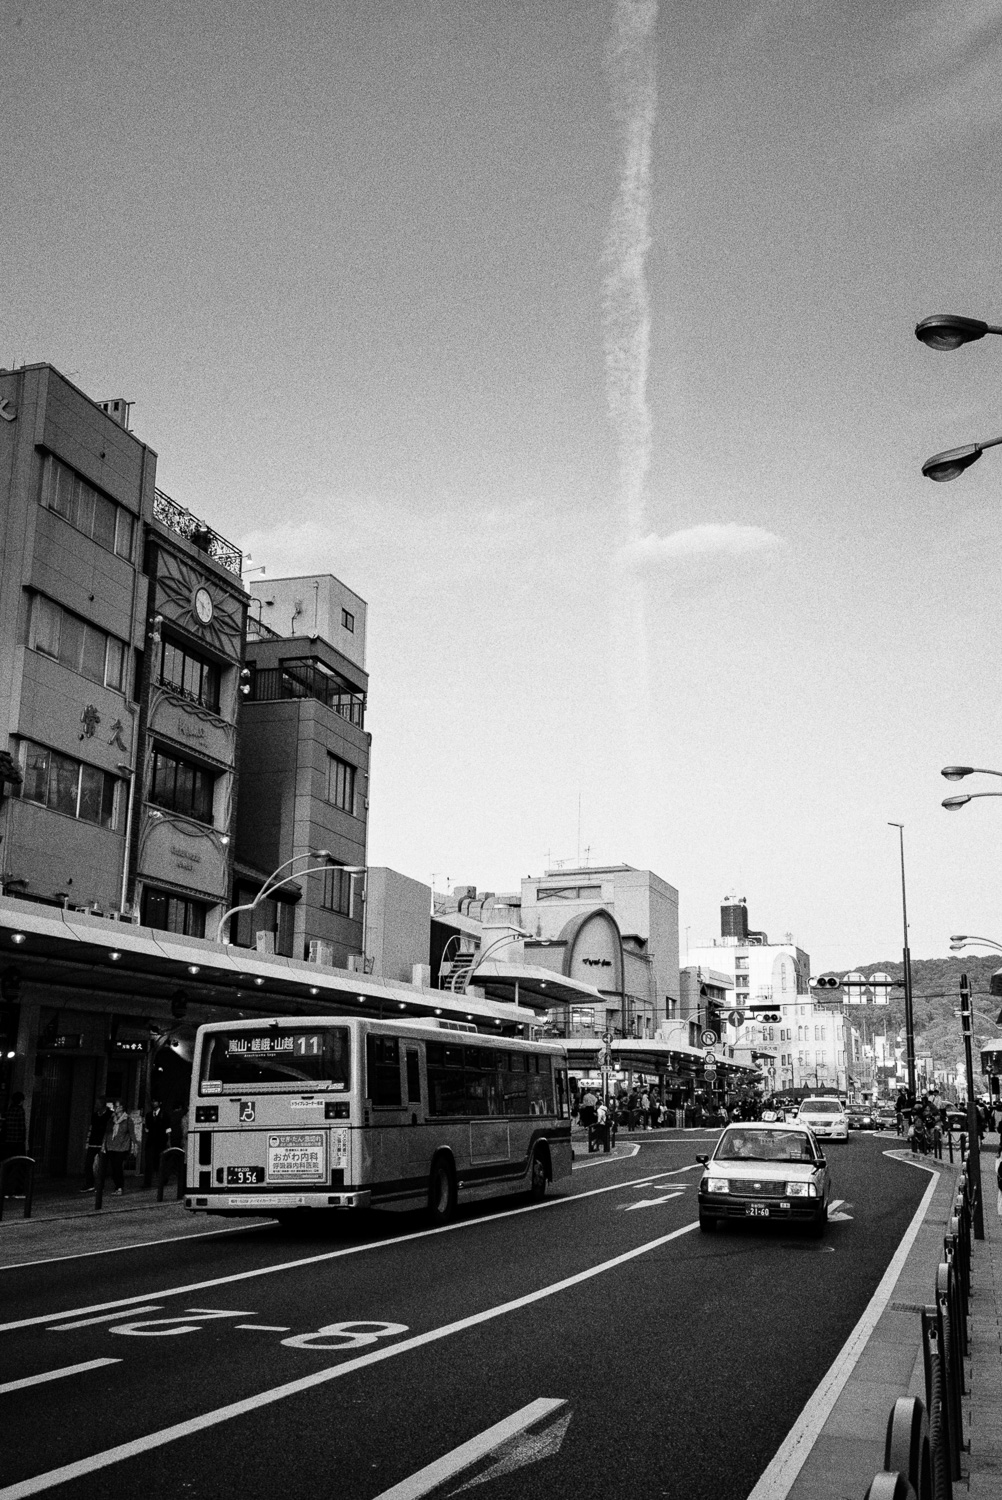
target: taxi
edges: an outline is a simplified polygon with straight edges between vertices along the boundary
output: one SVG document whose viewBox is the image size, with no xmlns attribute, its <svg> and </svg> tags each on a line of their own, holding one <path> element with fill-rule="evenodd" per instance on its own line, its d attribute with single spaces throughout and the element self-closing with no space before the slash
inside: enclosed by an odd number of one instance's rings
<svg viewBox="0 0 1002 1500">
<path fill-rule="evenodd" d="M 719 1223 L 760 1219 L 803 1225 L 809 1233 L 821 1238 L 826 1229 L 832 1184 L 824 1152 L 813 1132 L 799 1121 L 791 1123 L 746 1122 L 729 1126 L 720 1137 L 712 1153 L 697 1155 L 696 1160 L 704 1164 L 704 1173 L 698 1187 L 698 1224 L 703 1232 L 713 1232 Z"/>
<path fill-rule="evenodd" d="M 849 1120 L 841 1100 L 836 1096 L 804 1097 L 796 1117 L 797 1122 L 808 1126 L 819 1139 L 830 1139 L 834 1141 L 849 1142 Z"/>
</svg>

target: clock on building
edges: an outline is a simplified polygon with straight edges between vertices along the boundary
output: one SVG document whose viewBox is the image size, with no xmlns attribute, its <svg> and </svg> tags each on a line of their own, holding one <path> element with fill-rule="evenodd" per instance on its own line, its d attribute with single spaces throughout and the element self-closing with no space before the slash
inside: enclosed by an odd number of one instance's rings
<svg viewBox="0 0 1002 1500">
<path fill-rule="evenodd" d="M 193 606 L 196 615 L 201 624 L 207 625 L 211 622 L 213 615 L 213 602 L 209 591 L 204 587 L 198 587 L 195 592 L 193 598 Z"/>
</svg>

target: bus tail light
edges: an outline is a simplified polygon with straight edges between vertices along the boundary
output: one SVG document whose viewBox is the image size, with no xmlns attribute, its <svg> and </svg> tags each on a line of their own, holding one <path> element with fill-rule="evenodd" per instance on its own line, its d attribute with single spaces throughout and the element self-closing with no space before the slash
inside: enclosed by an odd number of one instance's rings
<svg viewBox="0 0 1002 1500">
<path fill-rule="evenodd" d="M 348 1119 L 350 1115 L 350 1106 L 348 1101 L 325 1101 L 325 1119 L 329 1120 L 334 1119 Z"/>
</svg>

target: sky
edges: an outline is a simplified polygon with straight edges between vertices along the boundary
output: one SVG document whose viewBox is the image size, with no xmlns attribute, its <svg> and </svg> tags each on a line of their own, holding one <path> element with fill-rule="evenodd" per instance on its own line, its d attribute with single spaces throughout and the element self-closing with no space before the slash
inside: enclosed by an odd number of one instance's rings
<svg viewBox="0 0 1002 1500">
<path fill-rule="evenodd" d="M 0 111 L 5 147 L 0 365 L 50 361 L 93 397 L 133 400 L 132 429 L 158 452 L 158 484 L 276 577 L 329 570 L 367 600 L 372 758 L 369 859 L 430 883 L 512 891 L 523 876 L 587 861 L 648 867 L 679 889 L 682 946 L 719 933 L 719 903 L 731 892 L 747 897 L 751 925 L 806 948 L 815 972 L 901 955 L 903 930 L 897 821 L 903 825 L 912 956 L 942 956 L 956 931 L 1002 939 L 1001 802 L 942 810 L 950 792 L 1002 789 L 991 776 L 948 785 L 939 768 L 953 762 L 1002 770 L 998 599 L 1002 449 L 945 486 L 924 480 L 920 464 L 934 451 L 999 436 L 1002 344 L 991 337 L 950 354 L 929 351 L 913 337 L 917 319 L 942 310 L 1002 321 L 999 286 L 1002 89 L 1002 0 L 764 0 L 432 0 L 136 1 L 0 0 Z"/>
</svg>

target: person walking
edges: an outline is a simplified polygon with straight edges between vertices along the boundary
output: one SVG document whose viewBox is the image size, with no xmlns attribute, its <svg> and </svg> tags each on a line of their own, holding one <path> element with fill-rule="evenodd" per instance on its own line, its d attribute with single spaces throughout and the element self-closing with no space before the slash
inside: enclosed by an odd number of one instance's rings
<svg viewBox="0 0 1002 1500">
<path fill-rule="evenodd" d="M 154 1177 L 158 1174 L 162 1153 L 166 1147 L 170 1128 L 170 1118 L 162 1102 L 157 1099 L 146 1115 L 144 1121 L 144 1161 L 143 1188 L 150 1188 Z"/>
<path fill-rule="evenodd" d="M 96 1161 L 103 1146 L 111 1113 L 105 1097 L 102 1095 L 97 1097 L 92 1115 L 85 1145 L 84 1166 L 85 1186 L 80 1190 L 85 1193 L 95 1191 L 95 1171 Z"/>
<path fill-rule="evenodd" d="M 114 1184 L 114 1195 L 122 1195 L 124 1190 L 124 1167 L 126 1159 L 136 1150 L 135 1129 L 132 1120 L 120 1100 L 111 1101 L 111 1116 L 108 1122 L 103 1147 L 106 1167 L 110 1170 Z"/>
</svg>

